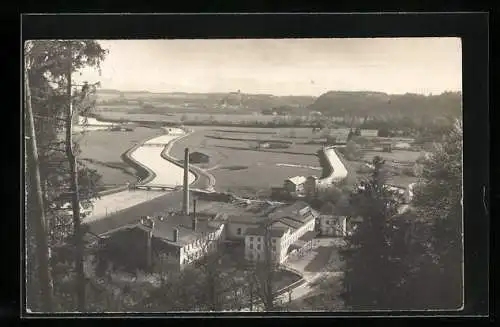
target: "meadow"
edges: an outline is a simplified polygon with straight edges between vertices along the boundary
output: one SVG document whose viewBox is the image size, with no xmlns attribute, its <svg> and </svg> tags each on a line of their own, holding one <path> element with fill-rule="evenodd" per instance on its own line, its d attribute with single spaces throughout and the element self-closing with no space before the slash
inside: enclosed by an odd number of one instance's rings
<svg viewBox="0 0 500 327">
<path fill-rule="evenodd" d="M 414 163 L 421 154 L 420 152 L 416 151 L 396 150 L 391 151 L 393 152 L 373 151 L 363 151 L 363 160 L 371 161 L 375 156 L 380 156 L 388 162 L 397 162 Z"/>
<path fill-rule="evenodd" d="M 79 159 L 83 160 L 87 166 L 98 171 L 102 176 L 102 187 L 108 188 L 122 185 L 136 180 L 135 174 L 135 170 L 122 161 L 120 156 L 133 146 L 157 135 L 161 135 L 164 131 L 142 127 L 137 127 L 132 131 L 124 132 L 103 130 L 93 131 L 76 135 L 74 140 L 78 141 L 81 149 Z"/>
<path fill-rule="evenodd" d="M 222 139 L 214 139 L 206 138 L 206 134 L 212 134 L 215 128 L 220 131 L 220 127 L 204 128 L 194 128 L 195 132 L 189 136 L 182 139 L 175 143 L 171 150 L 170 154 L 177 158 L 182 158 L 185 147 L 189 148 L 191 152 L 199 151 L 210 156 L 209 164 L 197 165 L 201 168 L 206 169 L 216 178 L 215 188 L 219 191 L 231 191 L 243 196 L 259 194 L 263 195 L 270 192 L 270 188 L 282 186 L 285 179 L 299 175 L 308 176 L 321 174 L 321 169 L 315 152 L 321 148 L 317 145 L 292 145 L 287 149 L 262 149 L 258 150 L 253 148 L 253 138 L 259 135 L 265 137 L 269 136 L 257 133 L 251 136 L 250 132 L 254 131 L 259 132 L 263 129 L 245 128 L 245 135 L 249 136 L 250 141 L 242 141 Z"/>
<path fill-rule="evenodd" d="M 176 112 L 171 112 L 166 109 L 165 112 L 157 113 L 150 113 L 134 109 L 130 106 L 125 106 L 122 108 L 113 108 L 112 110 L 103 108 L 95 113 L 100 119 L 121 120 L 119 119 L 141 122 L 159 122 L 177 124 L 185 123 L 198 124 L 207 124 L 213 122 L 213 125 L 228 123 L 229 124 L 257 124 L 267 124 L 278 121 L 292 125 L 297 118 L 307 121 L 311 119 L 307 116 L 280 116 L 264 115 L 257 113 L 252 114 L 247 112 L 242 112 L 231 110 L 224 112 L 211 113 L 203 112 L 197 112 L 186 110 L 182 113 Z"/>
</svg>

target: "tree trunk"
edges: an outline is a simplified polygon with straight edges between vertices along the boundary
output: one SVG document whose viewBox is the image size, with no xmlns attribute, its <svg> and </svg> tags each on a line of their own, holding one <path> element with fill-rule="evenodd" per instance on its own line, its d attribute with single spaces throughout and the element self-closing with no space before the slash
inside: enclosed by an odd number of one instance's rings
<svg viewBox="0 0 500 327">
<path fill-rule="evenodd" d="M 80 206 L 79 195 L 78 172 L 78 167 L 73 147 L 72 132 L 73 119 L 72 96 L 72 83 L 71 79 L 72 65 L 72 54 L 71 45 L 68 43 L 68 53 L 67 92 L 68 99 L 67 108 L 66 131 L 66 155 L 69 163 L 71 175 L 71 186 L 72 200 L 73 220 L 75 251 L 75 266 L 77 278 L 76 282 L 77 304 L 78 311 L 85 312 L 85 279 L 83 261 L 83 246 L 80 222 Z"/>
<path fill-rule="evenodd" d="M 38 261 L 38 270 L 39 282 L 42 300 L 42 310 L 50 313 L 53 309 L 52 299 L 53 293 L 49 265 L 49 252 L 44 208 L 42 191 L 40 177 L 38 153 L 33 114 L 31 104 L 31 95 L 29 83 L 28 68 L 27 64 L 24 71 L 25 83 L 25 100 L 28 129 L 28 138 L 29 150 L 27 153 L 28 158 L 27 163 L 29 167 L 31 180 L 31 185 L 34 202 L 35 213 L 29 216 L 29 222 L 34 225 L 36 241 L 36 253 Z"/>
</svg>

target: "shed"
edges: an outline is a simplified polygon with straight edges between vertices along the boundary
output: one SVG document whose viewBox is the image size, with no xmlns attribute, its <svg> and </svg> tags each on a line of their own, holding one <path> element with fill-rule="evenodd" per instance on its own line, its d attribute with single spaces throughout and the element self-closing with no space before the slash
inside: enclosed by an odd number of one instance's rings
<svg viewBox="0 0 500 327">
<path fill-rule="evenodd" d="M 189 161 L 192 163 L 208 163 L 209 161 L 209 156 L 203 153 L 199 152 L 191 152 L 189 156 Z"/>
<path fill-rule="evenodd" d="M 388 142 L 386 143 L 382 143 L 382 146 L 383 152 L 392 152 L 392 144 Z"/>
<path fill-rule="evenodd" d="M 284 187 L 289 193 L 298 192 L 303 189 L 303 185 L 307 179 L 303 176 L 296 176 L 285 180 L 284 185 Z"/>
</svg>

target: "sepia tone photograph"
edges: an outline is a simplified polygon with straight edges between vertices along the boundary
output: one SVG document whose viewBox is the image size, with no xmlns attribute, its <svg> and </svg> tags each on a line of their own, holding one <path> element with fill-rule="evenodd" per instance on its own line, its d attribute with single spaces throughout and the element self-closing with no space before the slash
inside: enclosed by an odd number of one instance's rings
<svg viewBox="0 0 500 327">
<path fill-rule="evenodd" d="M 464 305 L 462 147 L 462 50 L 460 37 L 409 37 L 405 38 L 218 39 L 27 40 L 24 44 L 24 86 L 25 212 L 25 310 L 30 313 L 326 312 L 460 310 Z"/>
</svg>

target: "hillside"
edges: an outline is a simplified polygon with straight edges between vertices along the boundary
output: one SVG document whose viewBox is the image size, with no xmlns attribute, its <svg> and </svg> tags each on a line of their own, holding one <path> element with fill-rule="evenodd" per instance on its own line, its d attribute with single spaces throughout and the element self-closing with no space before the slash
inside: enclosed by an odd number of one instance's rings
<svg viewBox="0 0 500 327">
<path fill-rule="evenodd" d="M 432 95 L 428 96 L 417 94 L 391 95 L 379 92 L 352 92 L 330 91 L 318 97 L 314 103 L 309 106 L 309 110 L 314 111 L 319 111 L 325 114 L 333 116 L 343 116 L 347 115 L 351 116 L 390 117 L 401 117 L 420 118 L 424 116 L 434 117 L 451 116 L 455 117 L 461 115 L 461 92 L 446 92 L 439 95 Z"/>
<path fill-rule="evenodd" d="M 171 93 L 133 92 L 122 92 L 114 90 L 98 90 L 96 96 L 97 104 L 101 110 L 112 109 L 119 109 L 115 107 L 123 106 L 134 107 L 137 109 L 143 108 L 146 103 L 146 109 L 150 109 L 153 107 L 166 112 L 171 111 L 194 110 L 201 109 L 205 110 L 226 108 L 228 110 L 233 110 L 237 109 L 249 111 L 259 111 L 270 108 L 281 106 L 289 106 L 297 108 L 304 108 L 314 102 L 315 97 L 309 96 L 275 96 L 267 94 L 252 94 L 232 92 L 230 93 L 183 93 L 179 92 Z"/>
</svg>

